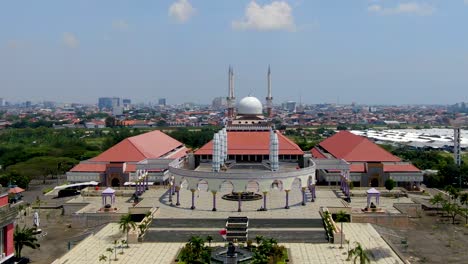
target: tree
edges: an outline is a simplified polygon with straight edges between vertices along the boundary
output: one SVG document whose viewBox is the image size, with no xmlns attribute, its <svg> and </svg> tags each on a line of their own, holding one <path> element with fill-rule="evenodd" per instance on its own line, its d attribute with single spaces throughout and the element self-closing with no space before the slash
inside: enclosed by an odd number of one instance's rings
<svg viewBox="0 0 468 264">
<path fill-rule="evenodd" d="M 436 205 L 438 206 L 437 210 L 439 210 L 439 205 L 440 207 L 445 200 L 442 195 L 441 193 L 438 193 L 432 197 L 429 201 L 431 204 Z"/>
<path fill-rule="evenodd" d="M 108 248 L 107 247 L 106 252 L 109 252 L 109 256 L 108 260 L 109 258 L 109 263 L 110 263 L 112 259 L 111 258 L 112 254 L 114 250 L 112 248 Z"/>
<path fill-rule="evenodd" d="M 14 236 L 13 237 L 14 241 L 15 253 L 16 257 L 21 258 L 21 252 L 24 246 L 31 247 L 29 248 L 36 249 L 40 247 L 40 246 L 35 235 L 34 234 L 35 229 L 24 226 L 21 229 L 17 226 L 14 232 Z"/>
<path fill-rule="evenodd" d="M 359 263 L 362 264 L 370 263 L 370 260 L 367 254 L 366 249 L 365 251 L 359 242 L 355 242 L 356 246 L 356 247 L 348 251 L 348 256 L 347 260 L 349 261 L 349 260 L 353 259 L 353 263 L 355 263 L 356 264 L 359 259 Z"/>
<path fill-rule="evenodd" d="M 99 262 L 103 261 L 106 262 L 107 260 L 107 256 L 106 256 L 103 254 L 102 253 L 99 257 Z"/>
<path fill-rule="evenodd" d="M 206 239 L 206 240 L 209 244 L 210 248 L 211 246 L 211 242 L 213 241 L 213 237 L 210 235 L 208 235 Z"/>
<path fill-rule="evenodd" d="M 260 245 L 264 238 L 263 236 L 259 235 L 258 234 L 255 238 L 257 245 L 257 246 Z"/>
<path fill-rule="evenodd" d="M 110 116 L 106 118 L 105 121 L 105 126 L 110 128 L 114 127 L 116 123 L 116 119 L 114 117 Z"/>
<path fill-rule="evenodd" d="M 465 224 L 468 224 L 468 192 L 467 192 L 460 194 L 460 201 L 465 207 L 465 213 L 464 211 L 465 217 Z"/>
<path fill-rule="evenodd" d="M 280 259 L 284 257 L 284 252 L 285 250 L 284 246 L 279 246 L 277 240 L 272 238 L 267 239 L 262 237 L 259 237 L 260 240 L 257 240 L 257 243 L 260 242 L 258 246 L 254 251 L 252 263 L 257 264 L 277 263 Z"/>
<path fill-rule="evenodd" d="M 456 188 L 451 185 L 447 185 L 444 189 L 449 195 L 451 200 L 456 201 L 458 198 L 460 194 L 460 193 L 459 189 Z"/>
<path fill-rule="evenodd" d="M 389 180 L 388 178 L 385 182 L 385 188 L 390 192 L 393 188 L 394 190 L 394 188 L 396 184 L 394 180 L 389 178 Z"/>
<path fill-rule="evenodd" d="M 452 203 L 444 200 L 443 205 L 442 203 L 442 208 L 452 219 L 452 224 L 455 224 L 455 220 L 456 216 L 462 212 L 461 208 L 456 202 Z"/>
<path fill-rule="evenodd" d="M 342 211 L 339 211 L 336 216 L 336 222 L 340 222 L 341 223 L 340 234 L 341 232 L 340 248 L 343 248 L 343 222 L 347 222 L 348 220 L 346 212 Z"/>
<path fill-rule="evenodd" d="M 119 229 L 123 231 L 122 232 L 126 234 L 126 238 L 127 248 L 128 246 L 128 234 L 131 229 L 135 229 L 136 228 L 136 224 L 132 219 L 132 217 L 130 213 L 125 215 L 124 215 L 120 218 L 119 223 Z"/>
<path fill-rule="evenodd" d="M 346 125 L 341 124 L 337 126 L 337 130 L 347 130 L 348 129 Z"/>
<path fill-rule="evenodd" d="M 196 236 L 192 236 L 189 241 L 182 249 L 180 253 L 180 260 L 192 264 L 197 264 L 210 263 L 211 256 L 211 252 L 210 248 L 204 245 L 205 241 L 200 237 Z"/>
</svg>

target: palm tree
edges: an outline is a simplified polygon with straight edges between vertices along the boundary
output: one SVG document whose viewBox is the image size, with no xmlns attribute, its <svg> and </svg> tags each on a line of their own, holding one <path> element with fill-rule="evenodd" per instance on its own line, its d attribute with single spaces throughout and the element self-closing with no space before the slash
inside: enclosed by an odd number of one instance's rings
<svg viewBox="0 0 468 264">
<path fill-rule="evenodd" d="M 107 256 L 106 256 L 103 254 L 102 253 L 99 257 L 99 262 L 103 261 L 106 262 L 107 260 Z"/>
<path fill-rule="evenodd" d="M 349 261 L 349 260 L 353 259 L 353 263 L 356 264 L 358 259 L 359 259 L 359 263 L 362 264 L 370 263 L 370 260 L 368 256 L 366 251 L 364 250 L 359 242 L 355 242 L 356 246 L 356 247 L 348 251 L 348 256 L 347 260 Z M 354 256 L 354 260 L 353 258 Z"/>
<path fill-rule="evenodd" d="M 107 247 L 106 252 L 109 252 L 109 263 L 110 263 L 112 259 L 111 258 L 113 251 L 113 249 L 112 248 L 108 248 Z"/>
<path fill-rule="evenodd" d="M 468 192 L 467 192 L 460 194 L 460 201 L 464 206 L 465 204 L 465 216 L 466 224 L 468 224 Z"/>
<path fill-rule="evenodd" d="M 343 222 L 347 222 L 348 220 L 348 218 L 346 212 L 342 211 L 339 211 L 336 216 L 336 222 L 340 222 L 341 223 L 340 234 L 341 232 L 340 241 L 340 249 L 344 248 L 343 247 Z"/>
<path fill-rule="evenodd" d="M 135 229 L 136 228 L 136 224 L 132 219 L 131 214 L 126 214 L 121 217 L 119 223 L 119 228 L 123 231 L 121 232 L 126 233 L 126 242 L 128 248 L 128 234 L 131 229 Z"/>
<path fill-rule="evenodd" d="M 16 257 L 21 258 L 21 252 L 24 246 L 31 247 L 29 248 L 36 249 L 40 247 L 40 246 L 35 235 L 34 234 L 35 229 L 33 228 L 28 228 L 24 225 L 23 228 L 16 227 L 13 238 L 14 240 L 14 244 Z"/>
</svg>

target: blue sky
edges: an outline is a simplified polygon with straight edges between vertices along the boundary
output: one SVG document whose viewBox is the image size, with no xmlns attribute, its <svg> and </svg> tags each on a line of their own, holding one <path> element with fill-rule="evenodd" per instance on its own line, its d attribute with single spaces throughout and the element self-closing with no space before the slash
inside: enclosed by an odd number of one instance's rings
<svg viewBox="0 0 468 264">
<path fill-rule="evenodd" d="M 130 98 L 137 102 L 155 101 L 160 97 L 166 97 L 169 103 L 195 102 L 208 104 L 213 97 L 227 95 L 227 71 L 230 64 L 234 67 L 237 99 L 250 94 L 265 99 L 267 66 L 271 64 L 274 101 L 294 100 L 306 103 L 333 103 L 390 104 L 432 103 L 448 104 L 468 100 L 468 0 L 287 0 L 283 1 L 219 0 L 127 0 L 70 0 L 14 1 L 0 0 L 0 96 L 10 101 L 29 100 L 35 101 L 52 100 L 67 102 L 96 102 L 99 96 L 116 96 Z"/>
</svg>

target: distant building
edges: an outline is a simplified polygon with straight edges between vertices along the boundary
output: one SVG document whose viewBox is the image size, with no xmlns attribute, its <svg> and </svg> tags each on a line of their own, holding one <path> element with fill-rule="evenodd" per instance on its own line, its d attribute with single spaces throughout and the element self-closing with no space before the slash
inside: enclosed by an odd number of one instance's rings
<svg viewBox="0 0 468 264">
<path fill-rule="evenodd" d="M 116 97 L 100 97 L 98 100 L 98 106 L 100 110 L 105 109 L 111 110 L 112 109 L 115 107 L 120 106 L 120 98 Z"/>
<path fill-rule="evenodd" d="M 6 106 L 5 105 L 5 100 L 2 98 L 0 98 L 0 107 Z"/>
<path fill-rule="evenodd" d="M 294 101 L 289 101 L 284 104 L 284 109 L 288 111 L 289 112 L 295 112 L 296 110 L 296 102 Z"/>
<path fill-rule="evenodd" d="M 215 109 L 224 109 L 227 105 L 227 101 L 226 97 L 217 97 L 213 99 L 212 104 L 212 108 Z"/>
<path fill-rule="evenodd" d="M 166 106 L 166 98 L 159 98 L 158 103 L 159 106 Z"/>
<path fill-rule="evenodd" d="M 122 101 L 122 105 L 124 109 L 125 110 L 129 110 L 131 107 L 131 100 L 129 99 L 123 99 Z"/>
<path fill-rule="evenodd" d="M 118 107 L 113 107 L 112 110 L 112 115 L 114 116 L 118 116 L 123 115 L 124 108 L 120 106 L 116 106 Z"/>
</svg>

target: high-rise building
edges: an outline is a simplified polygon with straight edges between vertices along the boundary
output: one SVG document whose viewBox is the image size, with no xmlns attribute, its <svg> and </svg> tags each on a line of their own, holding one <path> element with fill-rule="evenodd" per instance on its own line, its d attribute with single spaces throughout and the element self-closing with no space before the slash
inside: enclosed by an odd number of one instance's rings
<svg viewBox="0 0 468 264">
<path fill-rule="evenodd" d="M 100 97 L 98 100 L 98 105 L 99 109 L 106 109 L 111 110 L 112 108 L 120 106 L 120 98 L 116 97 Z"/>
<path fill-rule="evenodd" d="M 0 107 L 5 106 L 5 100 L 2 98 L 0 98 Z"/>
<path fill-rule="evenodd" d="M 166 98 L 159 98 L 158 103 L 159 106 L 166 106 Z"/>
<path fill-rule="evenodd" d="M 129 110 L 131 107 L 131 100 L 129 99 L 123 99 L 122 101 L 122 105 L 124 110 Z"/>
<path fill-rule="evenodd" d="M 226 107 L 227 105 L 227 101 L 225 97 L 215 97 L 212 102 L 212 108 L 215 109 L 222 109 Z"/>
<path fill-rule="evenodd" d="M 295 112 L 296 108 L 296 102 L 294 101 L 287 101 L 285 105 L 285 109 L 289 112 Z"/>
</svg>

